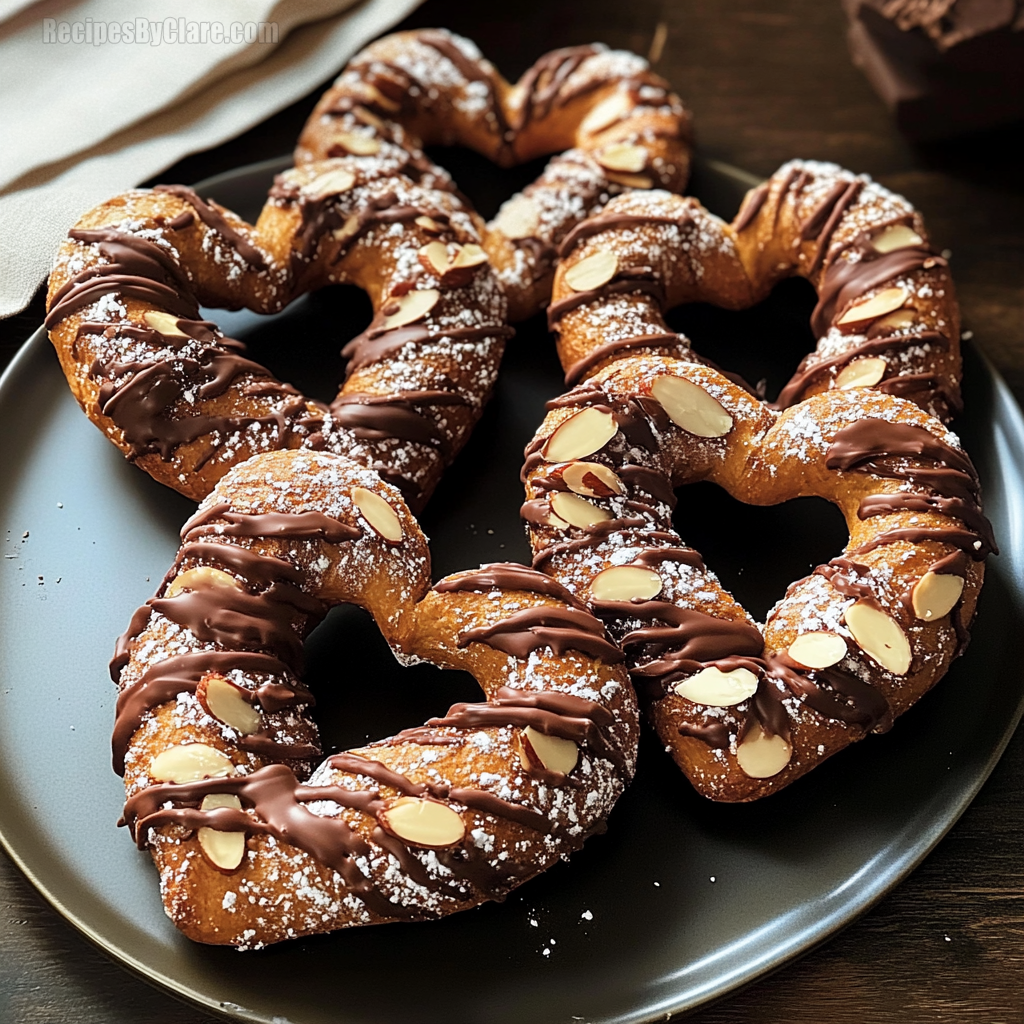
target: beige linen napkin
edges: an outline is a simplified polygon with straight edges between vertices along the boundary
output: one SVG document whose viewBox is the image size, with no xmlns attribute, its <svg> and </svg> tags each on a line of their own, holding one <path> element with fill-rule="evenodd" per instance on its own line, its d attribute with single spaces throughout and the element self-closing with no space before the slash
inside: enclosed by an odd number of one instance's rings
<svg viewBox="0 0 1024 1024">
<path fill-rule="evenodd" d="M 159 173 L 187 154 L 209 148 L 243 131 L 299 98 L 340 69 L 357 49 L 404 17 L 420 0 L 247 0 L 147 0 L 128 5 L 121 0 L 86 0 L 76 3 L 47 0 L 26 6 L 0 0 L 0 46 L 3 86 L 0 95 L 0 318 L 22 310 L 48 272 L 58 245 L 72 223 L 88 208 Z"/>
</svg>

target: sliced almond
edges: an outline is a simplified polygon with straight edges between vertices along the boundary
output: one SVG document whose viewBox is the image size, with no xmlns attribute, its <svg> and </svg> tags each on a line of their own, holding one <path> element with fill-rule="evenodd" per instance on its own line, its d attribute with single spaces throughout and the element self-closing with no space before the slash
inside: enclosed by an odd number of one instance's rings
<svg viewBox="0 0 1024 1024">
<path fill-rule="evenodd" d="M 401 109 L 401 103 L 388 97 L 379 89 L 371 83 L 367 82 L 363 82 L 362 87 L 370 102 L 390 113 L 395 113 Z"/>
<path fill-rule="evenodd" d="M 148 326 L 165 336 L 172 337 L 188 337 L 188 335 L 178 327 L 179 317 L 160 311 L 148 311 L 143 314 L 143 319 Z"/>
<path fill-rule="evenodd" d="M 361 156 L 375 155 L 381 150 L 381 143 L 379 139 L 371 135 L 357 132 L 346 132 L 342 131 L 334 133 L 331 137 L 332 142 L 340 145 L 352 155 Z"/>
<path fill-rule="evenodd" d="M 644 189 L 650 189 L 654 183 L 652 178 L 646 175 L 623 173 L 619 172 L 607 171 L 606 176 L 609 182 L 631 188 Z"/>
<path fill-rule="evenodd" d="M 621 565 L 608 568 L 597 574 L 591 582 L 589 589 L 593 600 L 610 601 L 650 600 L 662 591 L 663 580 L 657 572 L 643 566 Z"/>
<path fill-rule="evenodd" d="M 688 432 L 704 438 L 717 438 L 729 433 L 733 425 L 733 418 L 718 401 L 700 386 L 686 379 L 672 375 L 662 375 L 655 380 L 651 389 L 654 398 L 661 404 L 672 421 Z"/>
<path fill-rule="evenodd" d="M 612 519 L 611 513 L 595 505 L 583 498 L 569 492 L 557 492 L 552 495 L 550 502 L 553 513 L 570 525 L 580 528 L 585 528 L 600 522 Z"/>
<path fill-rule="evenodd" d="M 574 462 L 563 470 L 562 479 L 573 492 L 589 497 L 606 497 L 625 493 L 625 487 L 617 475 L 609 468 L 601 464 L 590 462 Z"/>
<path fill-rule="evenodd" d="M 912 654 L 908 639 L 899 625 L 891 616 L 871 603 L 861 600 L 850 606 L 845 613 L 845 621 L 854 639 L 864 652 L 885 669 L 897 675 L 904 675 L 910 667 Z"/>
<path fill-rule="evenodd" d="M 740 703 L 754 695 L 758 686 L 758 678 L 755 673 L 742 667 L 724 671 L 715 666 L 710 666 L 674 686 L 675 692 L 680 696 L 699 704 L 720 707 L 732 706 Z"/>
<path fill-rule="evenodd" d="M 450 266 L 457 269 L 477 267 L 489 261 L 488 253 L 479 245 L 472 242 L 461 246 Z"/>
<path fill-rule="evenodd" d="M 824 669 L 840 662 L 847 654 L 846 641 L 839 635 L 826 631 L 816 631 L 799 634 L 786 650 L 790 657 L 804 667 L 811 669 Z"/>
<path fill-rule="evenodd" d="M 540 211 L 535 202 L 527 196 L 520 194 L 513 197 L 502 205 L 493 226 L 509 239 L 521 239 L 535 236 L 540 226 Z"/>
<path fill-rule="evenodd" d="M 588 113 L 581 123 L 580 127 L 583 133 L 596 134 L 625 117 L 631 111 L 633 104 L 627 92 L 617 91 L 600 102 Z"/>
<path fill-rule="evenodd" d="M 355 487 L 352 492 L 353 502 L 370 525 L 381 537 L 392 543 L 399 543 L 403 538 L 403 530 L 399 516 L 392 507 L 384 498 L 372 491 L 361 487 Z"/>
<path fill-rule="evenodd" d="M 197 695 L 208 712 L 243 735 L 250 735 L 259 731 L 262 721 L 260 713 L 246 698 L 248 693 L 222 676 L 212 675 L 202 680 Z"/>
<path fill-rule="evenodd" d="M 834 382 L 839 389 L 849 389 L 861 387 L 870 387 L 881 381 L 887 371 L 888 363 L 884 357 L 868 357 L 854 360 L 841 370 Z"/>
<path fill-rule="evenodd" d="M 917 321 L 917 317 L 915 311 L 908 309 L 900 309 L 876 321 L 871 329 L 874 331 L 881 331 L 884 329 L 897 330 L 912 327 Z"/>
<path fill-rule="evenodd" d="M 923 244 L 923 239 L 907 225 L 898 224 L 887 227 L 870 241 L 872 246 L 877 252 L 884 254 L 900 249 Z"/>
<path fill-rule="evenodd" d="M 568 775 L 577 764 L 579 751 L 576 743 L 570 739 L 545 735 L 531 726 L 526 726 L 519 735 L 519 756 L 521 764 L 528 770 L 539 768 Z"/>
<path fill-rule="evenodd" d="M 204 566 L 196 566 L 178 575 L 171 583 L 165 592 L 165 597 L 173 597 L 182 592 L 209 589 L 232 589 L 240 591 L 244 589 L 240 581 L 223 571 L 212 567 Z"/>
<path fill-rule="evenodd" d="M 442 225 L 431 217 L 426 215 L 420 215 L 415 218 L 414 223 L 425 231 L 432 232 L 440 232 L 443 230 Z"/>
<path fill-rule="evenodd" d="M 441 279 L 441 283 L 448 286 L 459 287 L 469 282 L 478 268 L 488 261 L 488 256 L 481 246 L 471 243 L 460 247 L 454 257 L 450 259 L 446 245 L 438 240 L 421 247 L 418 254 L 421 264 L 429 271 L 435 274 Z"/>
<path fill-rule="evenodd" d="M 638 173 L 644 169 L 650 155 L 645 147 L 633 144 L 623 143 L 617 143 L 606 147 L 595 155 L 599 163 L 608 170 L 630 173 Z"/>
<path fill-rule="evenodd" d="M 397 304 L 397 309 L 385 316 L 383 326 L 387 331 L 416 321 L 427 315 L 437 303 L 440 297 L 440 292 L 436 289 L 412 290 L 401 297 L 389 300 L 386 309 Z"/>
<path fill-rule="evenodd" d="M 782 771 L 791 760 L 793 751 L 791 744 L 782 737 L 765 733 L 759 724 L 755 723 L 738 746 L 736 756 L 741 770 L 750 778 L 770 778 Z"/>
<path fill-rule="evenodd" d="M 386 828 L 399 838 L 414 845 L 432 848 L 449 847 L 461 841 L 465 835 L 465 825 L 460 815 L 446 804 L 434 800 L 412 797 L 400 797 L 379 815 Z"/>
<path fill-rule="evenodd" d="M 222 831 L 202 826 L 198 831 L 198 840 L 203 853 L 216 868 L 230 872 L 238 867 L 245 855 L 246 843 L 246 833 L 242 831 Z M 235 794 L 208 794 L 203 799 L 199 809 L 204 811 L 221 807 L 230 807 L 237 810 L 242 810 L 240 799 Z"/>
<path fill-rule="evenodd" d="M 360 220 L 358 214 L 351 214 L 346 219 L 344 223 L 340 228 L 334 229 L 331 233 L 332 238 L 337 241 L 346 241 L 355 236 L 360 226 Z"/>
<path fill-rule="evenodd" d="M 158 754 L 151 760 L 149 772 L 151 777 L 161 782 L 185 783 L 204 779 L 228 776 L 234 772 L 234 764 L 224 753 L 204 743 L 189 743 L 169 747 Z"/>
<path fill-rule="evenodd" d="M 583 259 L 569 267 L 564 274 L 564 283 L 576 292 L 590 291 L 601 287 L 612 279 L 618 268 L 618 257 L 609 250 L 601 250 Z"/>
<path fill-rule="evenodd" d="M 311 198 L 318 199 L 348 191 L 355 183 L 355 175 L 346 168 L 337 168 L 318 175 L 302 188 L 302 192 Z"/>
<path fill-rule="evenodd" d="M 913 609 L 918 618 L 927 621 L 932 621 L 947 615 L 961 597 L 965 583 L 964 578 L 954 574 L 939 574 L 928 570 L 913 588 L 911 597 Z"/>
<path fill-rule="evenodd" d="M 359 121 L 380 131 L 384 129 L 385 125 L 384 121 L 371 111 L 365 107 L 361 106 L 354 106 L 352 112 Z"/>
<path fill-rule="evenodd" d="M 549 462 L 568 462 L 590 455 L 604 447 L 618 431 L 618 425 L 611 413 L 589 406 L 565 420 L 557 427 L 542 449 L 543 458 Z"/>
<path fill-rule="evenodd" d="M 446 245 L 439 241 L 433 241 L 421 247 L 418 252 L 419 261 L 427 270 L 441 277 L 449 266 L 449 259 Z"/>
<path fill-rule="evenodd" d="M 904 304 L 908 296 L 906 290 L 901 287 L 892 287 L 884 289 L 876 294 L 849 307 L 840 317 L 836 323 L 840 326 L 848 326 L 852 324 L 858 324 L 877 319 L 898 309 Z"/>
</svg>

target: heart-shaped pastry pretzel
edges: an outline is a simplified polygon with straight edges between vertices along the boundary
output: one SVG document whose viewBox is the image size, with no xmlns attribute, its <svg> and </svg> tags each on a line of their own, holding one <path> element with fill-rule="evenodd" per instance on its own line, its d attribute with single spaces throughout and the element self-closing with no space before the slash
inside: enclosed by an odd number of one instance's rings
<svg viewBox="0 0 1024 1024">
<path fill-rule="evenodd" d="M 299 140 L 295 162 L 354 153 L 371 153 L 386 140 L 406 145 L 464 145 L 506 167 L 561 150 L 535 182 L 505 203 L 495 220 L 483 230 L 483 245 L 508 295 L 510 320 L 519 321 L 542 309 L 549 298 L 557 244 L 579 221 L 598 212 L 610 198 L 625 189 L 659 187 L 681 193 L 687 182 L 690 159 L 690 124 L 682 102 L 639 56 L 597 44 L 556 50 L 544 55 L 511 86 L 468 39 L 437 29 L 397 33 L 380 39 L 354 57 L 332 88 L 320 99 Z"/>
<path fill-rule="evenodd" d="M 255 456 L 222 479 L 183 530 L 183 545 L 156 596 L 137 613 L 111 667 L 120 688 L 113 754 L 124 775 L 128 798 L 124 818 L 140 846 L 152 848 L 167 914 L 193 940 L 249 947 L 348 926 L 439 917 L 501 896 L 579 847 L 604 821 L 633 772 L 638 733 L 637 708 L 620 653 L 605 637 L 602 625 L 553 579 L 519 565 L 498 565 L 448 577 L 431 589 L 427 543 L 398 492 L 367 469 L 332 453 L 288 451 Z M 303 639 L 334 603 L 355 603 L 369 610 L 400 658 L 469 671 L 482 683 L 485 702 L 454 705 L 445 715 L 385 740 L 329 757 L 306 781 L 309 761 L 320 753 L 309 709 L 313 699 L 300 680 Z"/>
<path fill-rule="evenodd" d="M 512 90 L 467 40 L 439 31 L 386 36 L 357 57 L 312 114 L 296 153 L 298 166 L 279 177 L 255 227 L 180 185 L 126 193 L 88 212 L 69 234 L 50 277 L 47 326 L 73 392 L 92 422 L 154 478 L 199 500 L 225 472 L 259 451 L 301 447 L 338 451 L 378 470 L 420 509 L 466 439 L 490 394 L 509 330 L 500 279 L 519 318 L 530 314 L 548 298 L 555 245 L 573 226 L 623 189 L 652 183 L 682 189 L 688 172 L 688 121 L 679 99 L 634 55 L 585 46 L 543 57 Z M 369 328 L 346 345 L 347 379 L 331 407 L 303 396 L 249 359 L 211 323 L 199 319 L 199 304 L 274 313 L 305 292 L 337 281 L 356 284 L 369 292 L 376 314 Z M 580 147 L 551 162 L 540 181 L 515 198 L 489 229 L 456 192 L 449 176 L 425 158 L 409 129 L 430 140 L 461 141 L 507 164 L 574 142 Z"/>
<path fill-rule="evenodd" d="M 622 196 L 567 237 L 549 312 L 569 379 L 585 381 L 555 402 L 526 453 L 527 519 L 535 560 L 600 616 L 623 647 L 661 739 L 699 791 L 719 800 L 750 800 L 777 790 L 868 731 L 882 731 L 940 678 L 965 645 L 993 536 L 980 508 L 979 478 L 955 436 L 925 410 L 944 414 L 959 404 L 959 320 L 946 262 L 931 250 L 922 221 L 905 200 L 831 165 L 794 162 L 749 196 L 732 226 L 710 215 L 698 203 L 659 192 Z M 744 502 L 769 505 L 807 494 L 823 497 L 840 507 L 851 531 L 845 553 L 789 587 L 761 630 L 671 527 L 675 486 L 710 479 Z M 808 277 L 820 295 L 812 323 L 822 341 L 785 390 L 787 409 L 773 408 L 699 359 L 686 338 L 668 331 L 661 307 L 696 300 L 738 309 L 756 302 L 776 280 L 791 273 Z"/>
</svg>

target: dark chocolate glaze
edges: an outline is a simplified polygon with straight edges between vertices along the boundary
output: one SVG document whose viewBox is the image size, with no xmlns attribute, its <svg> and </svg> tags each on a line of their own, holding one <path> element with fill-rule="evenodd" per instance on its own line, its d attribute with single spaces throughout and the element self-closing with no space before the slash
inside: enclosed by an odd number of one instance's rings
<svg viewBox="0 0 1024 1024">
<path fill-rule="evenodd" d="M 266 270 L 268 266 L 265 256 L 244 234 L 232 226 L 219 209 L 201 199 L 192 189 L 182 185 L 157 185 L 153 190 L 173 195 L 189 204 L 203 223 L 217 232 L 237 251 L 240 256 L 256 270 Z"/>
<path fill-rule="evenodd" d="M 943 335 L 934 331 L 923 331 L 905 335 L 891 335 L 868 338 L 863 342 L 831 357 L 818 360 L 816 351 L 808 354 L 801 362 L 796 372 L 783 388 L 772 407 L 779 409 L 788 408 L 802 399 L 804 392 L 809 385 L 832 370 L 842 367 L 861 357 L 881 354 L 913 345 L 925 344 L 944 349 L 949 347 L 949 340 Z M 947 381 L 938 378 L 935 384 L 927 390 L 936 392 L 953 411 L 962 404 L 958 388 L 954 392 Z M 918 375 L 901 375 L 885 383 L 890 384 L 890 393 L 896 389 L 895 382 L 906 376 L 913 376 L 916 382 Z M 876 390 L 881 389 L 881 385 L 876 385 Z"/>
<path fill-rule="evenodd" d="M 764 205 L 769 195 L 770 185 L 767 181 L 748 192 L 739 212 L 732 223 L 733 230 L 738 233 L 744 231 L 755 219 Z"/>
<path fill-rule="evenodd" d="M 682 736 L 691 736 L 701 741 L 713 749 L 727 749 L 730 744 L 729 728 L 722 722 L 713 722 L 701 725 L 694 724 L 687 722 L 682 722 L 677 727 L 677 732 Z"/>
<path fill-rule="evenodd" d="M 612 632 L 617 635 L 630 620 L 639 620 L 658 624 L 625 631 L 618 643 L 627 651 L 632 674 L 659 687 L 669 684 L 684 674 L 699 670 L 704 663 L 736 655 L 758 657 L 763 650 L 764 640 L 757 628 L 743 621 L 721 619 L 693 609 L 682 608 L 666 601 L 594 601 L 592 609 L 602 619 L 622 624 Z"/>
<path fill-rule="evenodd" d="M 498 135 L 504 152 L 515 135 L 505 116 L 504 110 L 497 97 L 493 75 L 486 72 L 479 62 L 466 56 L 446 32 L 434 30 L 426 30 L 418 33 L 417 40 L 427 46 L 431 47 L 448 59 L 468 82 L 482 82 L 487 90 L 487 108 L 482 120 Z"/>
<path fill-rule="evenodd" d="M 632 564 L 650 567 L 661 564 L 666 561 L 670 561 L 688 565 L 701 571 L 707 569 L 699 552 L 694 549 L 686 547 L 661 547 L 659 548 L 647 548 L 638 554 L 633 560 Z"/>
<path fill-rule="evenodd" d="M 281 659 L 264 653 L 225 651 L 202 651 L 168 658 L 152 666 L 133 684 L 124 688 L 118 695 L 115 723 L 112 739 L 112 754 L 114 771 L 123 776 L 125 753 L 132 737 L 150 711 L 181 693 L 194 693 L 204 675 L 213 673 L 222 675 L 234 669 L 290 680 L 287 684 L 277 682 L 261 684 L 253 692 L 254 698 L 265 711 L 272 712 L 290 706 L 313 705 L 313 697 L 301 682 L 290 676 L 290 670 Z M 143 606 L 148 618 L 149 607 Z"/>
<path fill-rule="evenodd" d="M 650 215 L 624 214 L 601 214 L 588 218 L 575 226 L 563 239 L 558 248 L 558 256 L 564 259 L 579 242 L 602 232 L 622 228 L 659 224 L 676 226 L 681 229 L 692 222 L 692 217 L 687 213 L 681 218 Z"/>
<path fill-rule="evenodd" d="M 446 455 L 451 453 L 444 435 L 433 420 L 416 409 L 412 402 L 400 396 L 373 396 L 362 394 L 346 394 L 338 397 L 331 405 L 332 418 L 338 426 L 351 431 L 356 438 L 374 440 L 393 438 L 445 449 Z"/>
<path fill-rule="evenodd" d="M 383 327 L 383 317 L 378 317 L 376 321 L 360 334 L 350 340 L 341 351 L 342 356 L 348 360 L 347 373 L 349 377 L 355 370 L 390 357 L 407 344 L 421 344 L 430 340 L 444 338 L 455 340 L 480 340 L 486 338 L 508 339 L 515 333 L 513 328 L 502 325 L 442 329 L 432 334 L 423 324 L 413 324 L 391 329 Z"/>
<path fill-rule="evenodd" d="M 550 691 L 532 692 L 501 686 L 490 701 L 475 704 L 461 703 L 452 706 L 445 717 L 429 719 L 427 725 L 434 728 L 451 727 L 465 729 L 510 726 L 532 727 L 545 735 L 569 739 L 588 748 L 597 756 L 606 758 L 621 769 L 625 764 L 625 760 L 609 731 L 615 720 L 610 711 L 596 703 L 570 694 Z"/>
<path fill-rule="evenodd" d="M 856 200 L 863 187 L 863 181 L 855 180 L 847 183 L 838 182 L 826 199 L 814 212 L 801 229 L 800 236 L 802 240 L 816 238 L 817 251 L 814 259 L 806 272 L 808 276 L 815 275 L 824 263 L 832 236 L 844 213 Z"/>
<path fill-rule="evenodd" d="M 585 607 L 568 589 L 548 575 L 516 563 L 492 563 L 481 566 L 478 570 L 447 578 L 436 584 L 433 589 L 440 593 L 459 592 L 466 591 L 484 593 L 497 589 L 534 592 L 555 598 L 584 611 Z"/>
<path fill-rule="evenodd" d="M 127 298 L 135 298 L 181 317 L 198 319 L 199 311 L 186 278 L 167 252 L 154 243 L 111 228 L 93 230 L 71 229 L 68 237 L 87 244 L 97 244 L 100 253 L 110 262 L 90 265 L 64 283 L 52 297 L 44 323 L 48 330 L 76 310 L 97 301 L 105 295 L 117 292 Z"/>
<path fill-rule="evenodd" d="M 896 492 L 892 493 L 870 495 L 863 498 L 858 509 L 858 515 L 860 519 L 902 511 L 932 512 L 959 519 L 982 540 L 984 553 L 999 553 L 991 524 L 976 503 L 955 497 L 946 497 L 920 492 Z"/>
<path fill-rule="evenodd" d="M 594 46 L 584 45 L 554 50 L 542 56 L 524 73 L 519 83 L 524 98 L 514 118 L 512 129 L 518 133 L 532 120 L 544 120 L 560 98 L 560 93 L 566 81 L 586 59 L 599 51 Z M 595 89 L 606 85 L 605 81 L 596 81 L 589 87 Z"/>
<path fill-rule="evenodd" d="M 848 260 L 842 252 L 834 258 L 825 271 L 818 286 L 818 302 L 811 315 L 811 326 L 816 338 L 821 338 L 827 333 L 837 315 L 841 314 L 849 305 L 873 288 L 919 269 L 947 265 L 945 260 L 924 245 L 901 248 L 885 254 L 877 252 L 865 235 L 861 237 L 843 252 L 860 255 L 860 259 Z"/>
<path fill-rule="evenodd" d="M 870 585 L 858 582 L 850 577 L 867 576 L 871 572 L 869 567 L 853 561 L 840 555 L 828 563 L 815 568 L 813 574 L 823 576 L 844 597 L 860 600 L 876 600 L 875 593 Z"/>
<path fill-rule="evenodd" d="M 570 365 L 565 372 L 565 385 L 572 388 L 594 367 L 604 360 L 620 352 L 640 348 L 650 348 L 657 349 L 671 346 L 681 350 L 689 350 L 689 343 L 679 335 L 667 333 L 655 333 L 620 339 L 600 345 L 591 350 L 588 354 Z"/>
<path fill-rule="evenodd" d="M 620 663 L 623 659 L 623 653 L 604 638 L 604 628 L 594 616 L 577 608 L 557 608 L 549 606 L 538 606 L 520 610 L 490 626 L 470 629 L 460 635 L 459 646 L 464 647 L 471 643 L 480 642 L 518 658 L 526 659 L 531 651 L 548 647 L 559 657 L 569 650 L 576 650 L 609 664 Z"/>
<path fill-rule="evenodd" d="M 871 540 L 848 552 L 852 554 L 865 554 L 881 546 L 901 541 L 916 544 L 927 542 L 934 542 L 958 547 L 969 554 L 977 561 L 983 560 L 987 554 L 982 540 L 974 533 L 968 530 L 949 528 L 905 528 L 890 530 L 880 534 Z"/>
<path fill-rule="evenodd" d="M 183 540 L 191 539 L 195 532 L 216 520 L 224 520 L 203 533 L 233 537 L 276 537 L 302 539 L 317 538 L 332 543 L 340 543 L 358 538 L 361 534 L 360 529 L 353 525 L 341 522 L 318 511 L 310 511 L 299 513 L 269 513 L 257 514 L 232 511 L 228 502 L 218 502 L 196 512 L 183 526 L 181 534 Z"/>
</svg>

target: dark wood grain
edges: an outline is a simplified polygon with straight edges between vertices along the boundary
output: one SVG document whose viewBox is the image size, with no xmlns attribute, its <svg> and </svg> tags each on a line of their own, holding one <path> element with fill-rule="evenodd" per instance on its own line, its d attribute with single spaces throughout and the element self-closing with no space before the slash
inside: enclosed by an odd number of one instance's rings
<svg viewBox="0 0 1024 1024">
<path fill-rule="evenodd" d="M 950 249 L 967 328 L 1009 382 L 1019 401 L 1024 395 L 1024 196 L 1015 144 L 1021 125 L 946 144 L 914 148 L 898 135 L 881 103 L 848 59 L 839 2 L 823 0 L 523 0 L 503 5 L 457 0 L 429 0 L 407 21 L 408 26 L 443 25 L 472 37 L 507 75 L 517 75 L 543 48 L 596 40 L 646 53 L 658 21 L 665 21 L 669 33 L 659 68 L 693 109 L 701 152 L 765 175 L 793 156 L 831 160 L 870 173 L 920 206 L 939 245 Z M 1019 730 L 991 778 L 969 810 L 921 867 L 863 918 L 804 959 L 687 1018 L 699 1024 L 820 1024 L 824 1022 L 928 1024 L 1020 1024 L 1024 1016 L 1024 733 Z M 213 1019 L 148 986 L 109 961 L 50 909 L 8 860 L 0 855 L 0 1021 L 22 1024 L 129 1024 L 207 1024 Z M 160 178 L 188 181 L 288 150 L 318 91 L 230 143 L 188 158 Z M 42 318 L 40 297 L 26 313 L 0 324 L 0 366 L 5 364 Z"/>
</svg>

